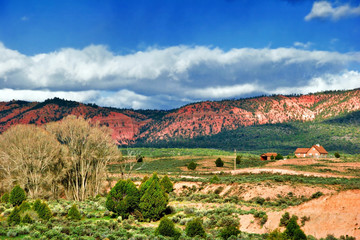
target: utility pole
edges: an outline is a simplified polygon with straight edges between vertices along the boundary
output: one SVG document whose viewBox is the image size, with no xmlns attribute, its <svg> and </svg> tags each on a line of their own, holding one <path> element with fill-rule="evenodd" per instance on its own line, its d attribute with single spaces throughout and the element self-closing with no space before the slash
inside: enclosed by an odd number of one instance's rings
<svg viewBox="0 0 360 240">
<path fill-rule="evenodd" d="M 234 156 L 235 154 L 234 163 L 234 170 L 236 170 L 236 156 L 237 158 L 236 153 L 236 149 L 234 149 Z"/>
</svg>

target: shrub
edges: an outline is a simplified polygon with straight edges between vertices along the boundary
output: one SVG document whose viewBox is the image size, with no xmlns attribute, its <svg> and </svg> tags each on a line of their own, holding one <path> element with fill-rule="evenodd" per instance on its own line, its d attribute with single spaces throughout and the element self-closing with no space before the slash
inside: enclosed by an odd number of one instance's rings
<svg viewBox="0 0 360 240">
<path fill-rule="evenodd" d="M 140 155 L 137 155 L 136 158 L 137 162 L 143 162 L 144 156 Z"/>
<path fill-rule="evenodd" d="M 221 218 L 218 222 L 217 220 L 217 226 L 220 227 L 221 227 L 238 226 L 239 224 L 239 220 L 235 217 L 231 215 L 222 217 Z"/>
<path fill-rule="evenodd" d="M 15 207 L 11 213 L 10 214 L 7 220 L 10 226 L 11 225 L 16 225 L 20 223 L 21 219 L 20 215 L 20 211 L 18 207 L 16 205 Z"/>
<path fill-rule="evenodd" d="M 188 169 L 191 170 L 195 170 L 197 166 L 197 162 L 196 164 L 193 160 L 192 162 L 190 162 L 187 166 Z"/>
<path fill-rule="evenodd" d="M 161 179 L 160 183 L 163 188 L 167 194 L 168 193 L 169 193 L 173 191 L 173 184 L 167 175 L 166 175 Z"/>
<path fill-rule="evenodd" d="M 306 236 L 302 230 L 301 230 L 299 225 L 297 223 L 297 218 L 296 216 L 292 216 L 288 223 L 284 232 L 285 235 L 290 239 L 300 239 L 298 240 L 304 239 L 306 240 Z"/>
<path fill-rule="evenodd" d="M 74 203 L 71 208 L 70 208 L 68 212 L 67 217 L 72 220 L 81 220 L 81 215 L 76 205 Z"/>
<path fill-rule="evenodd" d="M 265 201 L 265 199 L 261 197 L 256 197 L 252 199 L 254 200 L 252 201 L 256 201 L 254 202 L 260 205 L 263 205 Z"/>
<path fill-rule="evenodd" d="M 240 164 L 241 163 L 242 155 L 238 155 L 237 157 L 236 155 L 236 164 Z"/>
<path fill-rule="evenodd" d="M 222 159 L 221 158 L 217 158 L 215 162 L 217 168 L 218 167 L 223 167 L 224 165 L 224 163 Z"/>
<path fill-rule="evenodd" d="M 239 231 L 238 226 L 233 225 L 229 225 L 231 226 L 228 226 L 224 228 L 220 231 L 220 235 L 222 239 L 226 240 L 232 236 L 233 236 L 237 237 L 240 233 L 240 229 Z"/>
<path fill-rule="evenodd" d="M 187 236 L 192 237 L 198 236 L 203 237 L 205 237 L 206 236 L 205 231 L 203 227 L 202 222 L 200 219 L 196 218 L 187 223 L 185 230 Z"/>
<path fill-rule="evenodd" d="M 1 202 L 5 203 L 9 203 L 10 197 L 9 193 L 4 193 L 1 198 Z"/>
<path fill-rule="evenodd" d="M 30 217 L 31 216 L 27 213 L 23 218 L 21 221 L 23 223 L 27 223 L 31 224 L 35 221 Z"/>
<path fill-rule="evenodd" d="M 44 202 L 42 203 L 38 206 L 36 211 L 38 214 L 39 218 L 44 220 L 47 221 L 52 217 L 52 213 L 46 202 Z"/>
<path fill-rule="evenodd" d="M 279 229 L 276 229 L 274 230 L 268 235 L 267 240 L 287 240 L 286 236 L 282 233 L 281 233 Z"/>
<path fill-rule="evenodd" d="M 304 226 L 306 221 L 309 221 L 310 219 L 310 217 L 308 216 L 303 216 L 301 219 L 301 226 Z"/>
<path fill-rule="evenodd" d="M 290 220 L 290 216 L 288 212 L 285 212 L 282 216 L 280 220 L 279 226 L 282 227 L 280 226 L 284 226 L 286 227 Z"/>
<path fill-rule="evenodd" d="M 254 215 L 255 218 L 259 218 L 260 220 L 260 224 L 261 226 L 265 224 L 267 222 L 268 218 L 267 214 L 265 213 L 267 212 L 260 211 L 259 212 L 255 212 Z"/>
<path fill-rule="evenodd" d="M 210 183 L 214 183 L 220 181 L 219 177 L 216 175 L 215 175 L 211 178 Z"/>
<path fill-rule="evenodd" d="M 12 190 L 10 194 L 10 203 L 14 206 L 19 206 L 22 202 L 26 200 L 26 195 L 24 190 L 18 185 L 16 185 Z"/>
<path fill-rule="evenodd" d="M 42 203 L 41 204 L 41 200 L 37 199 L 37 201 L 36 199 L 33 205 L 33 208 L 37 213 L 39 209 Z"/>
<path fill-rule="evenodd" d="M 129 214 L 133 212 L 138 208 L 140 196 L 139 190 L 137 189 L 135 185 L 132 181 L 128 179 L 129 180 L 119 180 L 116 184 L 110 191 L 107 197 L 106 202 L 106 208 L 114 213 L 118 216 L 122 216 L 124 218 L 128 218 Z"/>
<path fill-rule="evenodd" d="M 340 240 L 356 240 L 356 238 L 351 236 L 345 235 L 347 236 L 341 235 L 340 238 Z"/>
<path fill-rule="evenodd" d="M 20 212 L 25 212 L 27 210 L 31 209 L 31 208 L 30 204 L 26 201 L 23 201 L 19 207 Z"/>
<path fill-rule="evenodd" d="M 171 220 L 166 217 L 165 217 L 163 218 L 162 218 L 159 225 L 156 229 L 155 231 L 155 235 L 160 235 L 164 236 L 173 237 L 174 239 L 178 239 L 180 237 L 181 233 L 177 230 L 176 231 L 174 223 Z"/>
<path fill-rule="evenodd" d="M 313 194 L 312 193 L 311 199 L 313 199 L 321 197 L 323 194 L 323 193 L 319 191 L 317 192 Z"/>
<path fill-rule="evenodd" d="M 156 220 L 160 219 L 166 209 L 169 200 L 167 195 L 161 186 L 157 177 L 152 177 L 148 180 L 143 184 L 148 184 L 148 181 L 151 182 L 151 184 L 146 190 L 142 197 L 141 197 L 139 206 L 142 214 L 145 219 Z"/>
<path fill-rule="evenodd" d="M 337 152 L 335 152 L 334 155 L 336 158 L 340 158 L 340 154 Z"/>
<path fill-rule="evenodd" d="M 283 159 L 283 156 L 279 153 L 278 153 L 275 158 L 275 160 L 279 160 Z"/>
<path fill-rule="evenodd" d="M 224 187 L 220 186 L 218 187 L 214 190 L 214 194 L 218 194 L 217 195 L 221 193 L 224 189 Z"/>
<path fill-rule="evenodd" d="M 304 232 L 299 228 L 297 228 L 294 232 L 294 234 L 293 239 L 300 240 L 307 240 L 307 238 Z"/>
</svg>

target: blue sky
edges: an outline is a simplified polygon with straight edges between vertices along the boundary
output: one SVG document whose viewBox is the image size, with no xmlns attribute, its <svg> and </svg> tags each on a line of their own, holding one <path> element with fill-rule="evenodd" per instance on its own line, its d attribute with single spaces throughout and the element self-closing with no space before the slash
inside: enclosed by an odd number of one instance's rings
<svg viewBox="0 0 360 240">
<path fill-rule="evenodd" d="M 131 0 L 76 0 L 36 0 L 0 0 L 0 102 L 15 99 L 41 101 L 54 96 L 84 102 L 94 102 L 102 106 L 133 108 L 152 108 L 171 109 L 194 101 L 227 99 L 269 94 L 306 93 L 327 90 L 360 88 L 360 1 L 350 0 L 322 1 L 302 0 L 166 0 Z"/>
</svg>

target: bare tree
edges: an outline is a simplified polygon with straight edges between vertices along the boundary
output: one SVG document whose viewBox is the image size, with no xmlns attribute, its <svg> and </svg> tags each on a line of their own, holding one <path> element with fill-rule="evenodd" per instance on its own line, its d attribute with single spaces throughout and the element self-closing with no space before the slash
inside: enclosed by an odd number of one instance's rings
<svg viewBox="0 0 360 240">
<path fill-rule="evenodd" d="M 3 180 L 2 182 L 6 184 L 8 188 L 11 188 L 15 183 L 20 185 L 28 191 L 29 196 L 33 198 L 42 197 L 48 197 L 51 192 L 53 196 L 56 191 L 48 191 L 58 185 L 58 183 L 54 177 L 53 168 L 59 165 L 62 161 L 62 150 L 61 146 L 52 135 L 51 135 L 42 128 L 32 125 L 18 125 L 9 129 L 0 136 L 0 167 Z M 62 175 L 58 173 L 57 177 Z"/>
<path fill-rule="evenodd" d="M 51 132 L 60 143 L 67 147 L 67 153 L 65 159 L 67 168 L 65 172 L 65 176 L 62 182 L 65 188 L 65 194 L 69 197 L 79 201 L 85 200 L 89 196 L 96 196 L 100 191 L 103 181 L 106 176 L 106 166 L 109 161 L 117 161 L 121 158 L 121 154 L 110 135 L 109 129 L 105 127 L 101 127 L 97 124 L 91 124 L 91 122 L 75 116 L 68 116 L 61 121 L 48 124 L 45 128 L 50 132 Z"/>
</svg>

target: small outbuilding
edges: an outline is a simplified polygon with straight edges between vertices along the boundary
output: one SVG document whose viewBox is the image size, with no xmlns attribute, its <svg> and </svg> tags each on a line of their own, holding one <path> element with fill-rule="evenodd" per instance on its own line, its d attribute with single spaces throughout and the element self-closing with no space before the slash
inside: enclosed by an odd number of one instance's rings
<svg viewBox="0 0 360 240">
<path fill-rule="evenodd" d="M 267 160 L 271 160 L 272 155 L 274 160 L 275 158 L 278 154 L 276 153 L 265 153 L 260 156 L 260 160 L 264 161 Z"/>
<path fill-rule="evenodd" d="M 327 157 L 328 153 L 325 149 L 324 147 L 319 144 L 315 144 L 317 145 L 314 145 L 310 148 L 297 148 L 295 152 L 296 157 Z"/>
</svg>

